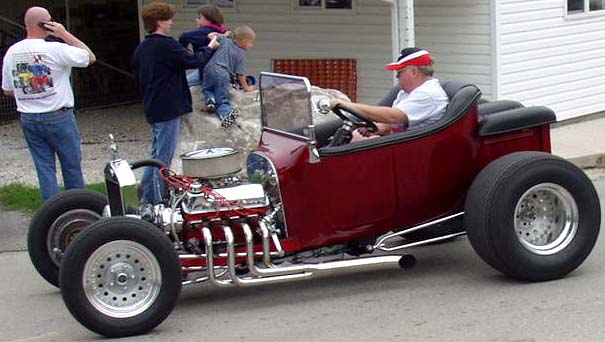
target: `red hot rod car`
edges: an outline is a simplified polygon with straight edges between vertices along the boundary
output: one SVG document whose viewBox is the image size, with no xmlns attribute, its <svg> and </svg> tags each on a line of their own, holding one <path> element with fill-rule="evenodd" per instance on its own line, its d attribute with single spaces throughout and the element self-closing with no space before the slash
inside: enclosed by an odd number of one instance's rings
<svg viewBox="0 0 605 342">
<path fill-rule="evenodd" d="M 306 78 L 264 72 L 260 78 L 263 132 L 257 149 L 247 156 L 247 177 L 240 176 L 239 150 L 228 148 L 205 149 L 182 154 L 183 175 L 178 175 L 153 159 L 131 163 L 117 157 L 105 166 L 107 196 L 85 190 L 67 191 L 48 201 L 33 218 L 28 235 L 30 256 L 37 270 L 49 283 L 60 287 L 67 308 L 82 325 L 104 336 L 125 336 L 143 333 L 160 324 L 175 306 L 182 285 L 206 282 L 222 287 L 249 286 L 305 279 L 323 272 L 388 264 L 410 267 L 415 263 L 413 256 L 388 253 L 467 234 L 473 248 L 485 262 L 508 276 L 529 281 L 542 281 L 560 278 L 577 268 L 592 250 L 600 228 L 600 206 L 594 187 L 584 173 L 569 162 L 550 154 L 549 124 L 556 120 L 553 111 L 543 107 L 525 107 L 514 101 L 484 102 L 476 86 L 441 82 L 451 101 L 442 120 L 421 129 L 351 143 L 351 131 L 357 127 L 374 125 L 360 114 L 343 106 L 334 109 L 334 119 L 314 125 L 310 83 Z M 170 187 L 163 203 L 142 206 L 137 195 L 137 181 L 133 170 L 142 167 L 158 167 Z M 387 106 L 393 100 L 393 93 L 382 102 Z"/>
</svg>

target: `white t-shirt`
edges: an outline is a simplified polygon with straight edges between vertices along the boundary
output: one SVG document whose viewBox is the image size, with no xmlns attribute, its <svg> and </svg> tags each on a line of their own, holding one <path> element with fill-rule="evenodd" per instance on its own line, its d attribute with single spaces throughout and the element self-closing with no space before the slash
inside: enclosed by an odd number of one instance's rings
<svg viewBox="0 0 605 342">
<path fill-rule="evenodd" d="M 2 77 L 2 89 L 14 92 L 18 111 L 22 113 L 40 113 L 54 111 L 64 107 L 74 107 L 74 97 L 70 82 L 71 67 L 87 67 L 89 63 L 89 55 L 86 50 L 57 42 L 48 42 L 42 39 L 24 39 L 11 46 L 6 53 L 3 60 Z"/>
<path fill-rule="evenodd" d="M 393 103 L 392 107 L 401 110 L 407 115 L 408 121 L 408 130 L 415 129 L 428 125 L 437 121 L 445 114 L 445 109 L 448 103 L 448 96 L 440 85 L 439 80 L 434 78 L 428 80 L 420 86 L 415 89 L 410 93 L 401 90 Z"/>
</svg>

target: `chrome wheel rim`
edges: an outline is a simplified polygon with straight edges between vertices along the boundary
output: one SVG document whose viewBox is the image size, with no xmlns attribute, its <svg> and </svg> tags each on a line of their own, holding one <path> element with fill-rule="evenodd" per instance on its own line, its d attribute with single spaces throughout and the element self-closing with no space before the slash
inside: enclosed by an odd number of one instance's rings
<svg viewBox="0 0 605 342">
<path fill-rule="evenodd" d="M 73 240 L 78 233 L 91 224 L 101 218 L 100 215 L 93 211 L 85 209 L 77 209 L 75 210 L 71 210 L 63 214 L 56 219 L 51 226 L 47 235 L 47 248 L 50 258 L 55 265 L 59 266 L 61 262 L 61 259 L 67 247 Z"/>
<path fill-rule="evenodd" d="M 160 265 L 152 252 L 144 246 L 136 242 L 128 240 L 116 240 L 99 247 L 87 260 L 84 268 L 83 279 L 83 286 L 86 297 L 94 308 L 105 315 L 116 318 L 126 318 L 135 316 L 147 310 L 156 300 L 160 292 L 162 281 Z"/>
<path fill-rule="evenodd" d="M 525 192 L 516 204 L 514 215 L 514 227 L 516 236 L 524 247 L 532 253 L 540 255 L 553 255 L 564 249 L 571 243 L 578 229 L 579 216 L 576 201 L 568 191 L 559 185 L 552 183 L 543 183 L 534 186 Z"/>
</svg>

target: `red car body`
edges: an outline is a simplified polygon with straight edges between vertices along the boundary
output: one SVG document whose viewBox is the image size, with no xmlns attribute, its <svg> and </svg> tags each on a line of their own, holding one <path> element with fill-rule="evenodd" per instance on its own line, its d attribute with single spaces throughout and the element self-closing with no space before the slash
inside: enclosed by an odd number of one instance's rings
<svg viewBox="0 0 605 342">
<path fill-rule="evenodd" d="M 437 132 L 420 137 L 373 148 L 335 155 L 321 156 L 320 163 L 309 163 L 309 152 L 306 141 L 271 130 L 265 130 L 262 135 L 257 152 L 272 161 L 278 174 L 288 230 L 288 238 L 283 246 L 296 250 L 315 248 L 401 229 L 462 211 L 467 190 L 475 177 L 488 163 L 503 155 L 516 151 L 539 151 L 550 152 L 549 124 L 524 129 L 504 135 L 480 137 L 478 133 L 478 107 L 476 103 L 452 125 Z"/>
</svg>

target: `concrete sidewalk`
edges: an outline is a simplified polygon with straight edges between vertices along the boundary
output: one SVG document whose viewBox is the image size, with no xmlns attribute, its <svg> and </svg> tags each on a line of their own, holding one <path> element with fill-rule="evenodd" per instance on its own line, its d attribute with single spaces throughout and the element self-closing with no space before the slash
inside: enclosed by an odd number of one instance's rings
<svg viewBox="0 0 605 342">
<path fill-rule="evenodd" d="M 551 126 L 551 139 L 552 153 L 570 160 L 583 169 L 594 168 L 605 168 L 605 116 L 593 116 L 592 118 L 578 119 L 567 122 L 558 123 Z"/>
<path fill-rule="evenodd" d="M 0 252 L 21 251 L 27 249 L 27 231 L 31 219 L 30 215 L 15 211 L 5 211 L 0 208 Z"/>
</svg>

